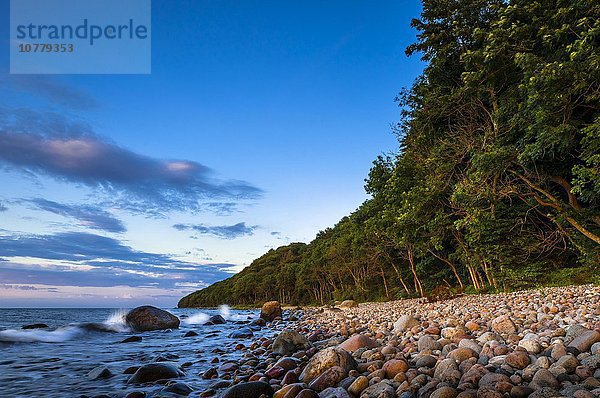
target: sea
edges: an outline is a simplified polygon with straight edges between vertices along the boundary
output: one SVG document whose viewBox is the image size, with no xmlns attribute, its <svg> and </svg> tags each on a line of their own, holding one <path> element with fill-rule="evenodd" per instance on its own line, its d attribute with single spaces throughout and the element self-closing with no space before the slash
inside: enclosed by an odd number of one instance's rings
<svg viewBox="0 0 600 398">
<path fill-rule="evenodd" d="M 206 390 L 215 380 L 204 380 L 200 376 L 208 369 L 240 358 L 242 352 L 235 347 L 240 343 L 248 345 L 258 337 L 272 337 L 272 329 L 254 327 L 254 338 L 241 339 L 229 337 L 232 332 L 246 326 L 260 315 L 257 310 L 233 310 L 226 306 L 216 309 L 166 309 L 181 319 L 180 329 L 134 333 L 128 328 L 124 320 L 128 309 L 0 309 L 0 398 L 32 397 L 38 398 L 97 397 L 123 397 L 131 391 L 143 391 L 148 397 L 160 395 L 161 385 L 130 385 L 126 383 L 130 375 L 122 373 L 128 368 L 156 361 L 168 361 L 177 365 L 193 363 L 184 370 L 186 375 L 178 380 L 198 391 Z M 106 379 L 92 380 L 86 375 L 97 366 L 106 366 L 115 375 Z M 228 322 L 218 325 L 205 325 L 209 317 L 217 314 L 223 316 Z M 50 328 L 23 330 L 22 326 L 37 323 L 47 324 Z M 143 337 L 141 342 L 119 343 L 124 339 L 134 335 Z M 199 336 L 182 337 L 188 331 L 195 331 Z M 215 358 L 219 358 L 219 363 L 210 363 Z"/>
</svg>

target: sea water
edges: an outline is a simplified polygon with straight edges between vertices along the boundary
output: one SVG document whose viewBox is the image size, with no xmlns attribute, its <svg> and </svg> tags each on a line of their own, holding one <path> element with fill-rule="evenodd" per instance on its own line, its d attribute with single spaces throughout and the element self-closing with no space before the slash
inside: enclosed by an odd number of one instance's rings
<svg viewBox="0 0 600 398">
<path fill-rule="evenodd" d="M 134 386 L 126 384 L 130 375 L 123 374 L 124 370 L 132 366 L 140 366 L 158 360 L 166 360 L 179 366 L 190 361 L 191 366 L 185 368 L 186 375 L 178 380 L 186 383 L 197 391 L 208 388 L 212 381 L 203 379 L 199 376 L 209 368 L 240 357 L 240 352 L 234 349 L 238 343 L 250 344 L 252 339 L 231 339 L 229 335 L 258 317 L 258 312 L 249 310 L 230 310 L 227 306 L 216 310 L 168 309 L 181 318 L 180 329 L 139 333 L 131 332 L 125 322 L 126 309 L 0 309 L 0 397 L 73 397 L 105 395 L 121 397 L 134 390 L 147 392 L 149 396 L 159 391 L 163 387 L 154 385 Z M 107 366 L 114 375 L 108 379 L 90 380 L 87 376 L 89 371 L 100 365 Z M 225 325 L 205 325 L 209 317 L 220 313 L 227 321 Z M 25 330 L 21 326 L 35 323 L 46 323 L 50 328 Z M 118 343 L 131 335 L 142 336 L 142 342 Z M 269 329 L 255 330 L 255 337 L 266 336 L 272 333 Z M 199 336 L 183 338 L 184 333 L 194 330 Z M 210 360 L 219 357 L 219 363 L 215 365 Z"/>
</svg>

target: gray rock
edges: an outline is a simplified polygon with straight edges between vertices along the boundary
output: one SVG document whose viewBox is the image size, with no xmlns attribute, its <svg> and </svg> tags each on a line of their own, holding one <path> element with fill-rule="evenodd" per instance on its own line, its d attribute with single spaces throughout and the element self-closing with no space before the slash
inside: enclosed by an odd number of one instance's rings
<svg viewBox="0 0 600 398">
<path fill-rule="evenodd" d="M 151 306 L 141 306 L 130 311 L 126 316 L 126 322 L 129 327 L 136 331 L 146 331 L 170 329 L 178 328 L 180 323 L 180 319 L 167 311 Z"/>
<path fill-rule="evenodd" d="M 533 387 L 539 389 L 546 387 L 554 388 L 555 389 L 560 387 L 560 384 L 554 375 L 548 370 L 542 368 L 537 371 L 534 376 L 530 384 Z"/>
<path fill-rule="evenodd" d="M 103 366 L 98 366 L 93 369 L 87 374 L 87 378 L 91 380 L 104 379 L 109 378 L 113 376 L 113 374 L 107 367 Z"/>
<path fill-rule="evenodd" d="M 152 363 L 141 366 L 130 378 L 127 383 L 131 384 L 156 382 L 158 380 L 178 378 L 185 374 L 173 365 L 166 363 Z"/>
<path fill-rule="evenodd" d="M 386 381 L 382 381 L 369 387 L 364 390 L 363 391 L 360 396 L 362 398 L 396 398 L 395 390 L 392 385 L 391 385 Z"/>
<path fill-rule="evenodd" d="M 273 343 L 272 348 L 273 352 L 278 354 L 287 356 L 291 355 L 300 350 L 307 350 L 312 346 L 305 336 L 301 334 L 296 331 L 290 330 L 283 330 L 275 339 Z"/>
<path fill-rule="evenodd" d="M 318 394 L 318 398 L 352 398 L 345 389 L 340 387 L 336 388 L 330 387 Z"/>
<path fill-rule="evenodd" d="M 394 332 L 400 332 L 400 333 L 412 328 L 412 327 L 420 325 L 420 323 L 417 319 L 410 315 L 403 315 L 393 324 Z"/>
</svg>

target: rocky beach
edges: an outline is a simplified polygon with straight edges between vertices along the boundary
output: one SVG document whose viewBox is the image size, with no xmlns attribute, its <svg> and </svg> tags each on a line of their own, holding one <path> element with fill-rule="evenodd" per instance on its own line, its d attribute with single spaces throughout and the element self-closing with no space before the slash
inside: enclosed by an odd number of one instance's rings
<svg viewBox="0 0 600 398">
<path fill-rule="evenodd" d="M 250 398 L 525 398 L 566 397 L 587 398 L 600 397 L 600 286 L 586 285 L 487 295 L 466 295 L 434 302 L 418 299 L 358 304 L 350 300 L 323 307 L 282 307 L 278 302 L 265 303 L 261 311 L 209 310 L 178 310 L 173 313 L 149 306 L 133 309 L 121 315 L 122 324 L 108 322 L 79 324 L 76 328 L 87 331 L 84 338 L 66 341 L 53 340 L 67 331 L 41 323 L 26 325 L 20 330 L 0 330 L 3 392 L 12 397 L 91 397 L 98 398 L 191 397 Z M 86 347 L 87 351 L 77 352 L 75 347 Z"/>
<path fill-rule="evenodd" d="M 492 295 L 469 295 L 431 303 L 421 299 L 359 304 L 349 301 L 338 303 L 337 307 L 315 308 L 292 311 L 288 314 L 287 330 L 270 339 L 259 339 L 248 347 L 242 359 L 234 365 L 214 368 L 213 377 L 233 380 L 234 385 L 219 393 L 222 398 L 255 397 L 298 398 L 441 398 L 562 397 L 591 398 L 600 396 L 600 287 L 588 285 L 544 289 Z M 199 392 L 199 396 L 218 395 L 218 388 Z M 227 384 L 219 380 L 214 387 Z"/>
</svg>

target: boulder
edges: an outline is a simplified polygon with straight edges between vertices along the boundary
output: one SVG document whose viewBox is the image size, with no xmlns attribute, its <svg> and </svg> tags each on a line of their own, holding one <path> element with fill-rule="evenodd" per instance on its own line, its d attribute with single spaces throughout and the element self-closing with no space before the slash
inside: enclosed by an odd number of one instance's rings
<svg viewBox="0 0 600 398">
<path fill-rule="evenodd" d="M 263 304 L 261 311 L 260 318 L 264 319 L 269 322 L 273 320 L 278 317 L 282 317 L 282 311 L 280 303 L 277 301 L 270 301 Z"/>
<path fill-rule="evenodd" d="M 228 336 L 231 338 L 237 339 L 248 338 L 253 337 L 254 335 L 253 331 L 249 328 L 248 327 L 244 327 L 240 329 L 233 332 Z"/>
<path fill-rule="evenodd" d="M 342 369 L 344 377 L 347 375 L 350 370 L 356 369 L 356 362 L 348 352 L 341 348 L 337 347 L 331 347 L 320 351 L 312 357 L 304 369 L 300 376 L 300 380 L 306 383 L 309 383 L 321 375 L 328 369 L 337 366 Z"/>
<path fill-rule="evenodd" d="M 243 382 L 228 388 L 221 396 L 221 398 L 259 398 L 263 395 L 268 397 L 272 397 L 274 392 L 272 387 L 267 383 L 260 381 L 253 381 L 251 382 Z"/>
<path fill-rule="evenodd" d="M 170 329 L 178 328 L 180 323 L 180 319 L 167 311 L 151 306 L 141 306 L 130 311 L 126 316 L 126 324 L 132 329 L 136 331 L 146 331 Z"/>
<path fill-rule="evenodd" d="M 210 325 L 225 324 L 226 322 L 226 320 L 220 315 L 214 315 L 210 317 L 206 324 L 206 325 Z"/>
<path fill-rule="evenodd" d="M 275 339 L 272 346 L 272 352 L 287 356 L 292 354 L 300 350 L 305 350 L 309 349 L 312 345 L 305 336 L 296 331 L 290 330 L 283 330 Z"/>
<path fill-rule="evenodd" d="M 131 384 L 144 383 L 150 383 L 159 380 L 178 378 L 185 374 L 175 366 L 167 363 L 152 363 L 141 366 L 130 378 L 127 383 Z"/>
</svg>

